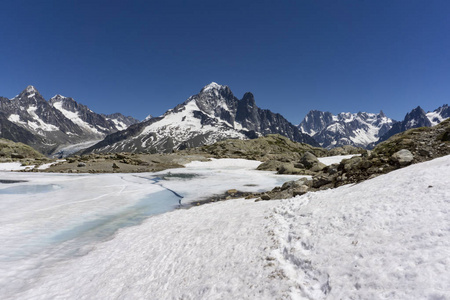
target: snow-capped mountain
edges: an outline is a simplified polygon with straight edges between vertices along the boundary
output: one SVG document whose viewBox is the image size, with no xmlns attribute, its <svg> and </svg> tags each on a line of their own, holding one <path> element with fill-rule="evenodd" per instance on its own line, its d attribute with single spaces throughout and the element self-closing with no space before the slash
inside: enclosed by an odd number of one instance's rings
<svg viewBox="0 0 450 300">
<path fill-rule="evenodd" d="M 390 129 L 395 121 L 385 116 L 381 110 L 379 114 L 360 112 L 355 114 L 351 113 L 341 113 L 337 115 L 327 112 L 312 110 L 306 116 L 302 122 L 298 126 L 302 132 L 311 135 L 323 148 L 330 148 L 338 146 L 349 145 L 366 148 L 370 144 L 375 142 Z"/>
<path fill-rule="evenodd" d="M 127 130 L 109 135 L 101 142 L 87 149 L 86 152 L 118 152 L 122 151 L 137 152 L 170 152 L 174 150 L 214 143 L 217 141 L 231 138 L 242 139 L 255 138 L 259 136 L 274 133 L 281 134 L 295 141 L 318 145 L 309 135 L 301 133 L 299 129 L 290 123 L 283 117 L 268 110 L 261 109 L 256 106 L 254 96 L 250 93 L 246 93 L 241 100 L 237 99 L 228 87 L 213 82 L 202 89 L 199 94 L 190 97 L 183 103 L 168 111 L 163 116 L 151 118 L 141 123 L 130 126 Z"/>
<path fill-rule="evenodd" d="M 140 121 L 130 116 L 124 116 L 123 114 L 119 113 L 115 113 L 107 115 L 101 114 L 108 120 L 112 120 L 110 121 L 114 122 L 115 126 L 118 130 L 124 130 L 129 127 L 129 126 L 140 122 Z"/>
<path fill-rule="evenodd" d="M 433 126 L 438 124 L 444 120 L 448 118 L 450 118 L 450 107 L 447 105 L 449 104 L 444 104 L 444 105 L 431 112 L 426 113 L 427 118 L 429 119 L 432 125 Z"/>
<path fill-rule="evenodd" d="M 447 104 L 442 106 L 431 112 L 425 113 L 425 111 L 419 106 L 412 110 L 411 112 L 407 113 L 403 121 L 397 122 L 393 125 L 391 129 L 381 136 L 377 143 L 387 140 L 390 137 L 396 134 L 407 130 L 412 128 L 425 127 L 430 127 L 438 124 L 444 120 L 450 117 L 450 109 Z"/>
<path fill-rule="evenodd" d="M 29 86 L 13 99 L 0 98 L 0 110 L 2 122 L 0 137 L 8 138 L 17 142 L 23 142 L 32 146 L 46 154 L 50 154 L 57 149 L 60 145 L 64 145 L 80 143 L 90 140 L 101 139 L 108 134 L 127 128 L 127 125 L 120 120 L 127 117 L 121 116 L 108 118 L 93 112 L 88 108 L 72 99 L 60 95 L 56 95 L 47 102 L 34 86 Z"/>
</svg>

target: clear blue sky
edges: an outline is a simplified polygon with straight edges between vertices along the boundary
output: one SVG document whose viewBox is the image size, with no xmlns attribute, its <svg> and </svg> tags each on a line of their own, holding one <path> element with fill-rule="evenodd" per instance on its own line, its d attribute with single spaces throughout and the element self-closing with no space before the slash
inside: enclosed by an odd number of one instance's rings
<svg viewBox="0 0 450 300">
<path fill-rule="evenodd" d="M 184 101 L 212 81 L 229 86 L 239 100 L 247 90 L 254 94 L 258 106 L 283 114 L 291 122 L 298 124 L 310 109 L 327 110 L 333 113 L 366 111 L 377 112 L 381 109 L 390 117 L 401 120 L 407 112 L 418 105 L 429 111 L 450 101 L 450 1 L 345 0 L 237 1 L 142 1 L 122 0 L 92 1 L 74 0 L 43 1 L 3 0 L 0 5 L 0 95 L 11 99 L 28 85 L 33 85 L 48 99 L 56 94 L 72 97 L 99 113 L 121 112 L 142 119 L 148 114 L 156 116 Z"/>
</svg>

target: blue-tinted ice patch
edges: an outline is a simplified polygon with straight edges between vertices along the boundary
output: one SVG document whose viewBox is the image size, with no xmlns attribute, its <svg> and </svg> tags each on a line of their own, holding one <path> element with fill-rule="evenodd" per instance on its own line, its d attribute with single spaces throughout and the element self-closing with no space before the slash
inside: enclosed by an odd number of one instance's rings
<svg viewBox="0 0 450 300">
<path fill-rule="evenodd" d="M 150 216 L 170 211 L 174 209 L 178 206 L 180 198 L 172 192 L 167 190 L 163 190 L 149 195 L 135 204 L 113 214 L 105 215 L 100 215 L 94 219 L 80 222 L 80 225 L 59 231 L 49 239 L 53 243 L 62 243 L 68 240 L 77 239 L 89 241 L 102 240 L 111 236 L 121 228 L 138 225 Z"/>
<path fill-rule="evenodd" d="M 21 185 L 13 186 L 2 189 L 0 189 L 0 194 L 30 194 L 45 193 L 62 188 L 58 185 L 54 184 L 45 184 L 43 185 Z"/>
</svg>

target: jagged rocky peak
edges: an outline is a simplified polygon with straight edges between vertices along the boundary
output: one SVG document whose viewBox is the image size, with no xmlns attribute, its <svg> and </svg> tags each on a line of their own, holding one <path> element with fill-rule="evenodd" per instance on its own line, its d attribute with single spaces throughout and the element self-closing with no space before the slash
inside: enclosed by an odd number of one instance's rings
<svg viewBox="0 0 450 300">
<path fill-rule="evenodd" d="M 217 84 L 216 82 L 212 82 L 202 88 L 199 94 L 200 98 L 210 97 L 227 98 L 234 97 L 233 94 L 228 86 L 224 85 Z"/>
<path fill-rule="evenodd" d="M 72 98 L 63 96 L 59 94 L 57 94 L 49 100 L 50 105 L 54 107 L 59 110 L 64 109 L 73 112 L 75 112 L 79 110 L 86 110 L 90 111 L 87 107 L 77 102 Z"/>
<path fill-rule="evenodd" d="M 63 96 L 59 94 L 58 94 L 54 96 L 50 99 L 50 102 L 53 102 L 62 101 L 68 97 Z"/>
<path fill-rule="evenodd" d="M 211 83 L 205 86 L 201 89 L 200 93 L 204 93 L 209 92 L 216 90 L 219 91 L 225 89 L 229 89 L 228 86 L 221 85 L 215 82 L 211 82 Z"/>
<path fill-rule="evenodd" d="M 36 88 L 34 86 L 30 85 L 25 89 L 25 91 L 30 93 L 37 92 L 38 92 Z"/>
<path fill-rule="evenodd" d="M 303 121 L 299 124 L 299 129 L 300 127 L 301 131 L 310 135 L 313 135 L 327 127 L 333 120 L 333 116 L 332 113 L 326 111 L 326 112 L 321 111 L 317 110 L 312 110 L 308 112 Z"/>
<path fill-rule="evenodd" d="M 201 89 L 200 93 L 189 98 L 186 103 L 194 100 L 199 109 L 204 112 L 217 116 L 221 116 L 225 111 L 233 111 L 236 109 L 237 97 L 236 99 L 228 86 L 220 85 L 214 82 L 212 82 Z"/>
<path fill-rule="evenodd" d="M 245 104 L 251 108 L 256 107 L 256 104 L 254 96 L 251 92 L 246 92 L 243 97 L 241 101 L 245 103 Z"/>
<path fill-rule="evenodd" d="M 393 120 L 386 117 L 382 111 L 378 114 L 363 112 L 354 113 L 346 112 L 342 112 L 335 116 L 329 112 L 325 112 L 314 110 L 309 112 L 299 126 L 302 132 L 310 134 L 319 142 L 322 147 L 328 148 L 345 145 L 352 145 L 360 147 L 366 147 L 377 140 L 379 136 L 387 132 L 392 126 Z"/>
<path fill-rule="evenodd" d="M 12 99 L 19 98 L 24 98 L 22 97 L 30 98 L 40 96 L 38 97 L 42 98 L 41 94 L 39 92 L 34 86 L 30 85 L 26 87 L 19 95 Z"/>
<path fill-rule="evenodd" d="M 428 127 L 432 126 L 430 121 L 426 115 L 425 111 L 419 106 L 418 106 L 410 112 L 406 114 L 404 122 L 406 122 L 405 125 L 405 130 L 410 128 L 419 127 L 426 126 L 424 127 Z"/>
</svg>

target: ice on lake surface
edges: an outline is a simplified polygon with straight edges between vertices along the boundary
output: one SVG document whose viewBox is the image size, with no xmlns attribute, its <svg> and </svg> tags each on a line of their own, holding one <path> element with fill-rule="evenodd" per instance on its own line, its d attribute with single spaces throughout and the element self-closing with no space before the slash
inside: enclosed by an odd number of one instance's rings
<svg viewBox="0 0 450 300">
<path fill-rule="evenodd" d="M 301 176 L 276 175 L 271 172 L 256 171 L 259 162 L 252 161 L 224 159 L 207 162 L 194 162 L 181 169 L 174 169 L 156 173 L 124 174 L 48 174 L 0 172 L 0 180 L 15 182 L 0 185 L 0 241 L 2 245 L 0 249 L 0 294 L 12 298 L 19 292 L 32 287 L 34 282 L 51 270 L 57 263 L 86 254 L 94 248 L 96 244 L 114 238 L 114 234 L 122 228 L 141 224 L 149 216 L 166 212 L 177 208 L 180 201 L 184 204 L 222 193 L 229 189 L 253 192 L 268 190 L 287 181 L 296 179 Z"/>
<path fill-rule="evenodd" d="M 52 191 L 52 190 L 60 188 L 60 186 L 52 184 L 45 184 L 43 185 L 23 185 L 13 186 L 2 189 L 0 189 L 0 194 L 31 194 L 44 193 Z"/>
</svg>

